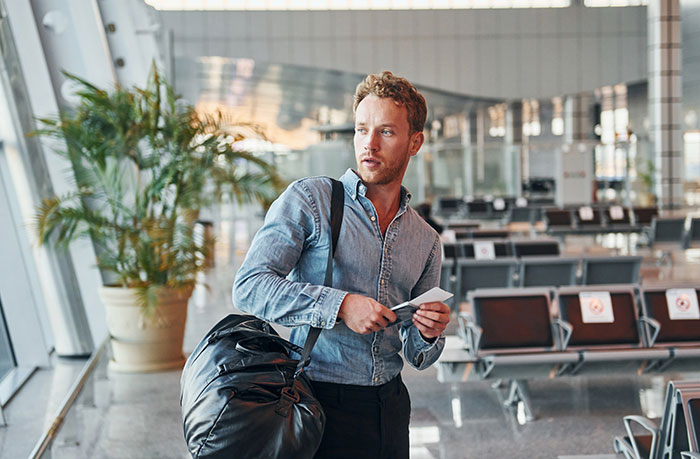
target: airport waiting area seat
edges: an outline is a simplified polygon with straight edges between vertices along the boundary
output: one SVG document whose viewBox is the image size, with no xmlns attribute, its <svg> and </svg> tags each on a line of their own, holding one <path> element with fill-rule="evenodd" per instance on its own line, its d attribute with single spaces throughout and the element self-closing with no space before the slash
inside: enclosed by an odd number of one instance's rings
<svg viewBox="0 0 700 459">
<path fill-rule="evenodd" d="M 456 282 L 455 297 L 453 305 L 457 306 L 463 301 L 467 299 L 468 292 L 476 289 L 491 288 L 500 288 L 507 289 L 513 287 L 515 274 L 518 267 L 518 260 L 511 257 L 505 257 L 492 260 L 480 260 L 465 258 L 461 258 L 457 259 L 456 270 Z"/>
<path fill-rule="evenodd" d="M 463 199 L 454 197 L 443 197 L 438 198 L 436 202 L 437 206 L 436 205 L 435 213 L 440 216 L 447 218 L 455 216 L 463 215 L 465 211 L 465 204 Z"/>
<path fill-rule="evenodd" d="M 465 202 L 468 217 L 471 219 L 486 219 L 490 218 L 490 202 L 482 199 L 477 199 Z"/>
<path fill-rule="evenodd" d="M 585 258 L 558 256 L 559 246 L 557 240 L 545 239 L 543 240 L 521 240 L 463 241 L 443 244 L 443 260 L 448 264 L 455 298 L 452 303 L 456 306 L 466 300 L 468 293 L 473 289 L 492 288 L 533 287 L 541 286 L 554 287 L 581 285 L 630 284 L 639 283 L 642 257 L 634 256 L 585 257 Z"/>
<path fill-rule="evenodd" d="M 633 210 L 634 220 L 635 224 L 643 226 L 650 226 L 654 218 L 659 216 L 659 209 L 655 207 L 633 207 L 632 212 Z"/>
<path fill-rule="evenodd" d="M 700 248 L 700 218 L 695 217 L 691 218 L 690 225 L 688 231 L 686 235 L 684 247 L 687 248 Z"/>
<path fill-rule="evenodd" d="M 644 326 L 649 337 L 649 347 L 669 349 L 669 357 L 658 363 L 657 371 L 697 371 L 700 367 L 700 314 L 697 307 L 700 294 L 700 287 L 686 284 L 668 284 L 663 286 L 643 286 L 639 293 Z"/>
<path fill-rule="evenodd" d="M 668 248 L 673 249 L 683 247 L 685 234 L 685 218 L 681 217 L 675 218 L 666 218 L 654 217 L 651 224 L 651 245 L 655 248 Z"/>
<path fill-rule="evenodd" d="M 509 257 L 513 256 L 518 258 L 540 256 L 558 256 L 561 252 L 560 244 L 557 239 L 549 238 L 523 239 L 506 239 L 497 238 L 493 239 L 482 239 L 485 241 L 490 241 L 494 246 L 494 253 L 495 257 Z M 455 259 L 460 257 L 469 258 L 475 258 L 474 244 L 474 240 L 462 239 L 456 242 L 443 242 L 443 259 Z M 476 240 L 481 241 L 481 237 Z"/>
<path fill-rule="evenodd" d="M 469 229 L 467 230 L 457 230 L 455 235 L 457 240 L 492 239 L 507 239 L 510 235 L 509 231 L 505 230 L 489 229 L 490 230 L 478 229 Z"/>
<path fill-rule="evenodd" d="M 580 352 L 581 360 L 575 365 L 567 369 L 567 374 L 607 374 L 611 372 L 636 374 L 650 370 L 654 364 L 668 358 L 666 350 L 649 348 L 637 305 L 636 294 L 632 285 L 606 286 L 587 286 L 565 287 L 557 289 L 555 305 L 558 309 L 559 324 L 563 333 L 562 340 L 563 349 Z"/>
<path fill-rule="evenodd" d="M 512 255 L 519 258 L 523 257 L 538 256 L 558 256 L 561 252 L 559 240 L 546 238 L 541 238 L 539 239 L 512 240 Z"/>
<path fill-rule="evenodd" d="M 591 235 L 611 233 L 642 233 L 650 227 L 652 220 L 659 213 L 657 208 L 639 208 L 639 221 L 633 221 L 634 212 L 629 209 L 619 205 L 613 205 L 607 206 L 603 205 L 591 206 L 587 205 L 578 207 L 564 208 L 545 208 L 546 233 L 560 237 L 570 235 Z"/>
<path fill-rule="evenodd" d="M 582 259 L 581 284 L 586 285 L 611 284 L 634 284 L 639 283 L 642 260 L 642 256 L 608 256 L 604 257 L 585 257 Z"/>
<path fill-rule="evenodd" d="M 553 234 L 570 232 L 573 228 L 573 219 L 571 210 L 567 209 L 547 208 L 544 211 L 544 219 L 546 224 L 547 232 Z"/>
<path fill-rule="evenodd" d="M 493 289 L 479 290 L 470 293 L 469 298 L 472 310 L 472 315 L 461 315 L 459 331 L 464 341 L 465 354 L 460 358 L 474 362 L 473 366 L 468 366 L 468 372 L 476 372 L 471 377 L 478 379 L 506 379 L 509 383 L 509 394 L 505 404 L 511 406 L 523 400 L 528 419 L 534 419 L 530 406 L 526 380 L 532 378 L 547 377 L 563 365 L 572 365 L 579 360 L 575 352 L 560 352 L 561 344 L 558 340 L 561 335 L 555 328 L 551 314 L 550 300 L 551 294 L 549 289 L 534 288 L 505 291 Z"/>
<path fill-rule="evenodd" d="M 658 426 L 653 420 L 637 415 L 624 416 L 623 421 L 627 435 L 623 437 L 616 437 L 613 442 L 614 452 L 623 454 L 627 459 L 657 459 L 696 458 L 700 457 L 699 437 L 700 433 L 700 381 L 692 380 L 690 381 L 670 381 L 667 386 L 662 417 Z"/>
<path fill-rule="evenodd" d="M 632 225 L 632 214 L 630 209 L 620 206 L 611 206 L 604 209 L 604 217 L 607 224 L 611 229 L 618 227 L 626 228 Z"/>
<path fill-rule="evenodd" d="M 657 260 L 657 263 L 661 264 L 667 261 L 672 261 L 672 255 L 675 250 L 679 250 L 684 248 L 686 239 L 685 226 L 685 218 L 668 218 L 654 217 L 649 232 L 649 245 L 653 251 L 660 251 L 660 255 Z"/>
<path fill-rule="evenodd" d="M 442 242 L 443 254 L 443 260 L 454 260 L 460 257 L 463 257 L 464 255 L 462 252 L 462 245 L 457 243 L 452 243 Z"/>
<path fill-rule="evenodd" d="M 573 211 L 575 226 L 580 229 L 595 229 L 602 232 L 603 223 L 602 214 L 600 209 L 594 208 L 587 206 L 583 206 Z"/>
<path fill-rule="evenodd" d="M 700 366 L 700 313 L 691 306 L 696 305 L 700 288 L 669 285 L 643 288 L 630 284 L 608 285 L 499 289 L 482 289 L 469 292 L 470 311 L 459 314 L 458 339 L 450 339 L 444 355 L 438 361 L 438 379 L 443 382 L 467 381 L 471 379 L 494 379 L 510 381 L 509 403 L 524 402 L 528 413 L 532 414 L 526 380 L 534 378 L 573 377 L 584 375 L 638 374 L 647 373 L 696 371 Z M 669 305 L 678 305 L 685 316 L 679 317 L 671 311 Z"/>
<path fill-rule="evenodd" d="M 511 207 L 507 213 L 507 223 L 525 223 L 534 224 L 534 208 L 528 207 Z"/>
<path fill-rule="evenodd" d="M 579 265 L 579 259 L 559 256 L 551 257 L 546 257 L 537 257 L 521 258 L 520 263 L 519 283 L 520 287 L 552 286 L 576 285 Z"/>
</svg>

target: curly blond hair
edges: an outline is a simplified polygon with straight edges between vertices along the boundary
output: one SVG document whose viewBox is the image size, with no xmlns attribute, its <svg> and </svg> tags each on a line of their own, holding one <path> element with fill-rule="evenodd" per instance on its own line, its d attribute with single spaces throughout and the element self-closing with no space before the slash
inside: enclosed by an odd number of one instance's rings
<svg viewBox="0 0 700 459">
<path fill-rule="evenodd" d="M 424 98 L 412 84 L 404 78 L 396 76 L 391 71 L 386 71 L 376 74 L 370 74 L 357 86 L 354 97 L 353 112 L 355 112 L 360 102 L 367 96 L 371 94 L 381 98 L 390 98 L 406 108 L 408 113 L 408 120 L 411 133 L 422 132 L 425 125 L 427 114 L 427 106 Z"/>
</svg>

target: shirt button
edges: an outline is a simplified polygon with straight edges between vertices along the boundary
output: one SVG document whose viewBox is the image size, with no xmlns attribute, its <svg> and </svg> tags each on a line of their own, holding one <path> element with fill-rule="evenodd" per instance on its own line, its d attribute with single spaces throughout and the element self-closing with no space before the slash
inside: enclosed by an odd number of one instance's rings
<svg viewBox="0 0 700 459">
<path fill-rule="evenodd" d="M 384 279 L 383 279 L 380 281 L 381 285 L 384 285 Z"/>
<path fill-rule="evenodd" d="M 370 217 L 371 221 L 373 221 L 373 222 L 377 219 L 373 216 Z"/>
<path fill-rule="evenodd" d="M 321 321 L 321 325 L 323 328 L 326 324 L 326 322 L 325 321 Z"/>
</svg>

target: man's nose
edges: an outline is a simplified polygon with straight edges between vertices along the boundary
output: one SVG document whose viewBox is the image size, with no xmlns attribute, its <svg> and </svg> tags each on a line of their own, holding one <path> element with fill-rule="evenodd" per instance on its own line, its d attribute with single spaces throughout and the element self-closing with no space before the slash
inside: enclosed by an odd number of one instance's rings
<svg viewBox="0 0 700 459">
<path fill-rule="evenodd" d="M 378 150 L 378 135 L 375 130 L 371 130 L 369 134 L 366 138 L 365 149 L 368 151 L 373 152 L 377 150 Z"/>
</svg>

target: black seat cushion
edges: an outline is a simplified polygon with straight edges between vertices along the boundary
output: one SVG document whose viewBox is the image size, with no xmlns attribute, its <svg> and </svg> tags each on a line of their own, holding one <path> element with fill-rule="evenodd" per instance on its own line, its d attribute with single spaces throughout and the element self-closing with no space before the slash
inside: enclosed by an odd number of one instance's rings
<svg viewBox="0 0 700 459">
<path fill-rule="evenodd" d="M 553 339 L 547 299 L 544 295 L 484 298 L 475 297 L 473 306 L 475 321 L 483 330 L 481 349 L 518 348 L 528 347 L 549 348 L 553 347 Z"/>
<path fill-rule="evenodd" d="M 556 256 L 560 254 L 559 246 L 556 241 L 543 241 L 539 242 L 535 241 L 527 241 L 525 242 L 518 242 L 514 243 L 514 254 L 516 257 L 531 256 Z"/>
<path fill-rule="evenodd" d="M 452 243 L 444 243 L 443 246 L 446 260 L 447 259 L 455 259 L 459 257 L 460 256 L 458 247 L 456 244 Z"/>
<path fill-rule="evenodd" d="M 673 342 L 695 342 L 700 341 L 700 319 L 672 320 L 669 318 L 668 309 L 665 291 L 648 291 L 644 293 L 645 302 L 647 309 L 646 314 L 659 322 L 661 326 L 656 342 L 658 343 Z"/>
<path fill-rule="evenodd" d="M 578 224 L 582 226 L 600 226 L 602 222 L 601 217 L 601 212 L 597 209 L 593 209 L 592 214 L 593 212 L 593 218 L 590 220 L 585 220 L 581 219 L 580 215 L 577 208 L 576 212 L 576 216 Z"/>
<path fill-rule="evenodd" d="M 658 208 L 634 208 L 635 219 L 638 224 L 644 224 L 646 225 L 651 224 L 653 218 L 658 216 Z"/>
<path fill-rule="evenodd" d="M 580 303 L 578 294 L 567 294 L 559 296 L 559 305 L 561 318 L 574 326 L 568 346 L 580 346 L 599 345 L 597 346 L 627 344 L 636 346 L 640 344 L 639 334 L 637 329 L 634 300 L 631 292 L 621 292 L 619 293 L 611 293 L 611 297 L 614 319 L 613 323 L 584 323 L 582 319 Z"/>
<path fill-rule="evenodd" d="M 546 219 L 549 226 L 571 226 L 571 212 L 567 210 L 553 209 L 546 209 L 545 212 Z"/>
</svg>

